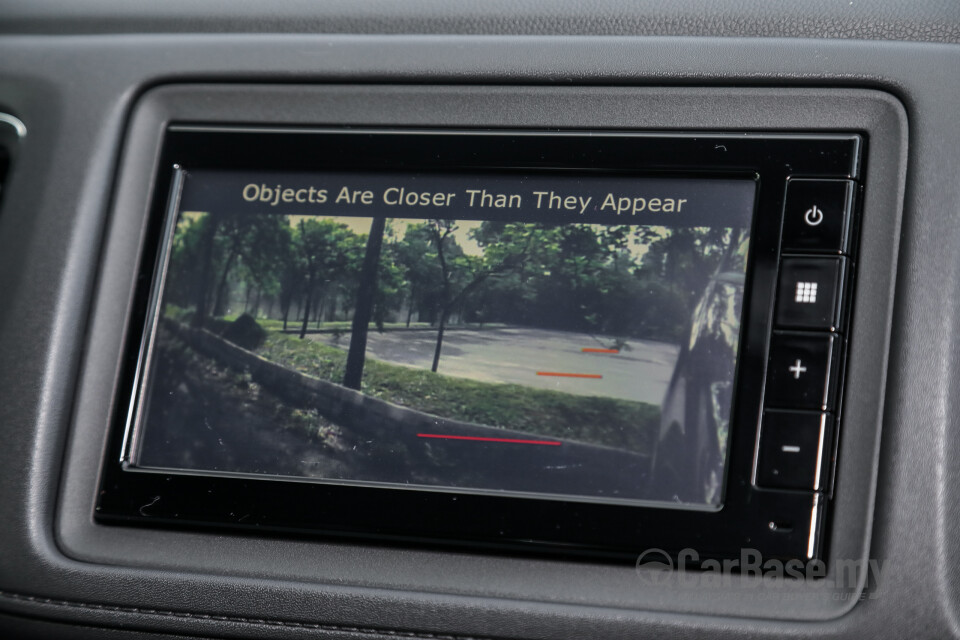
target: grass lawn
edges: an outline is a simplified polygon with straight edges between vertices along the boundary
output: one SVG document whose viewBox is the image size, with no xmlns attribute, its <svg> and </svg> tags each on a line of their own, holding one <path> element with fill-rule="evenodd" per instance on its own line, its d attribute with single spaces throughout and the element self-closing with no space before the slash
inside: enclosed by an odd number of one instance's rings
<svg viewBox="0 0 960 640">
<path fill-rule="evenodd" d="M 523 431 L 536 434 L 614 447 L 643 453 L 650 452 L 659 424 L 659 408 L 653 405 L 610 398 L 578 396 L 550 390 L 541 390 L 513 384 L 490 384 L 386 363 L 367 357 L 361 390 L 368 395 L 441 417 Z M 294 335 L 272 332 L 257 353 L 263 357 L 306 374 L 338 383 L 342 382 L 347 354 L 345 350 L 308 340 L 300 340 Z M 274 329 L 273 321 L 261 322 L 267 329 Z"/>
</svg>

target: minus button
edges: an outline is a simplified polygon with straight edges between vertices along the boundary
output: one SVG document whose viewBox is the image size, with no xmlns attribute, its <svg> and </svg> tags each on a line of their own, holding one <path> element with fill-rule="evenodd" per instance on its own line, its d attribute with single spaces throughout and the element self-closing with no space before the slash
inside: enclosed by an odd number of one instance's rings
<svg viewBox="0 0 960 640">
<path fill-rule="evenodd" d="M 789 489 L 815 491 L 823 490 L 829 464 L 830 448 L 833 441 L 832 430 L 833 423 L 832 414 L 812 411 L 794 411 L 766 410 L 762 417 L 755 476 L 757 486 L 773 489 Z"/>
</svg>

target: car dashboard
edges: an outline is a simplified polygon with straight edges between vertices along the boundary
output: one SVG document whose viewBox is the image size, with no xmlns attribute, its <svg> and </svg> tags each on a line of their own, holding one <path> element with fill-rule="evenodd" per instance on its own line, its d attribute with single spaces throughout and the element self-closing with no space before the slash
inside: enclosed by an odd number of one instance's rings
<svg viewBox="0 0 960 640">
<path fill-rule="evenodd" d="M 0 0 L 0 454 L 0 624 L 4 637 L 417 638 L 958 637 L 958 426 L 952 412 L 960 354 L 960 144 L 960 11 L 950 3 L 584 2 L 303 2 L 33 3 Z"/>
</svg>

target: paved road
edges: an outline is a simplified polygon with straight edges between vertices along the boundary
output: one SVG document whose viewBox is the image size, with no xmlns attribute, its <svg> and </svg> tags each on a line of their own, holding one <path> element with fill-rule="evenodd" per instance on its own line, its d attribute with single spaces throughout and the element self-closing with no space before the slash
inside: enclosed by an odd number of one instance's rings
<svg viewBox="0 0 960 640">
<path fill-rule="evenodd" d="M 446 332 L 439 369 L 442 374 L 493 383 L 514 383 L 541 389 L 551 389 L 578 395 L 612 397 L 660 405 L 676 361 L 678 349 L 675 345 L 650 341 L 631 340 L 626 348 L 616 355 L 582 352 L 582 348 L 602 348 L 606 346 L 589 334 L 521 328 L 500 328 L 479 330 L 451 329 Z M 393 363 L 420 368 L 431 367 L 437 333 L 431 330 L 402 331 L 370 332 L 368 340 L 368 356 Z M 568 378 L 537 375 L 538 371 L 601 375 L 600 379 Z M 330 334 L 307 334 L 311 339 L 334 344 Z M 347 332 L 335 345 L 346 349 L 350 338 Z"/>
</svg>

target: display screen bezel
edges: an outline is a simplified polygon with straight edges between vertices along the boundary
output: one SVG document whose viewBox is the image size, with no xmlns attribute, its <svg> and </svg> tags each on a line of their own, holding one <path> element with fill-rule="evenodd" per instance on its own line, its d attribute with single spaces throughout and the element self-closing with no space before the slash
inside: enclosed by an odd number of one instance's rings
<svg viewBox="0 0 960 640">
<path fill-rule="evenodd" d="M 634 243 L 640 245 L 640 236 L 634 235 L 641 227 L 663 227 L 729 230 L 723 265 L 737 252 L 743 252 L 737 268 L 740 277 L 727 273 L 719 277 L 715 271 L 724 268 L 714 263 L 690 275 L 704 279 L 702 285 L 695 285 L 691 300 L 684 300 L 690 306 L 670 329 L 671 337 L 640 336 L 624 342 L 625 349 L 615 355 L 599 354 L 596 348 L 582 349 L 594 353 L 575 355 L 566 352 L 572 345 L 567 342 L 562 362 L 553 361 L 553 366 L 583 367 L 595 373 L 606 372 L 595 377 L 608 379 L 624 372 L 617 367 L 630 366 L 647 370 L 650 366 L 641 364 L 656 358 L 663 347 L 685 352 L 694 339 L 691 335 L 694 307 L 704 299 L 704 291 L 708 290 L 725 304 L 733 304 L 733 326 L 721 321 L 717 327 L 725 327 L 724 338 L 703 339 L 712 347 L 700 347 L 684 358 L 683 371 L 671 376 L 674 367 L 659 372 L 661 380 L 648 383 L 634 370 L 625 376 L 631 396 L 616 395 L 617 399 L 644 403 L 650 408 L 666 409 L 664 395 L 667 388 L 681 389 L 688 378 L 695 377 L 704 391 L 712 383 L 717 390 L 710 394 L 714 405 L 727 409 L 723 415 L 709 416 L 712 421 L 729 423 L 739 334 L 743 286 L 756 191 L 756 180 L 752 178 L 730 179 L 705 178 L 639 177 L 634 173 L 613 173 L 594 171 L 590 175 L 528 171 L 465 173 L 455 170 L 408 173 L 395 172 L 347 174 L 332 172 L 309 174 L 189 170 L 175 169 L 154 279 L 153 295 L 148 306 L 148 315 L 141 345 L 134 395 L 129 408 L 123 460 L 126 469 L 133 470 L 201 475 L 272 477 L 303 481 L 387 487 L 396 489 L 461 493 L 481 493 L 500 496 L 522 496 L 540 499 L 569 500 L 635 505 L 639 504 L 675 506 L 668 500 L 684 498 L 683 509 L 718 509 L 721 505 L 723 471 L 727 448 L 721 444 L 728 441 L 717 433 L 722 427 L 718 424 L 700 434 L 704 440 L 712 438 L 715 442 L 691 443 L 691 447 L 699 445 L 709 449 L 711 460 L 706 472 L 711 480 L 698 493 L 685 482 L 683 494 L 668 481 L 662 484 L 649 467 L 653 451 L 647 450 L 646 455 L 634 456 L 628 448 L 618 449 L 614 444 L 600 444 L 590 433 L 590 424 L 601 428 L 610 426 L 602 417 L 593 422 L 577 422 L 573 424 L 583 438 L 563 438 L 560 429 L 544 427 L 525 429 L 512 422 L 500 422 L 498 427 L 485 426 L 482 421 L 464 422 L 464 418 L 444 413 L 442 408 L 427 414 L 416 412 L 416 403 L 408 400 L 393 408 L 401 412 L 407 406 L 406 419 L 418 422 L 426 420 L 423 428 L 433 431 L 468 432 L 478 437 L 465 438 L 447 433 L 415 434 L 424 438 L 450 438 L 441 444 L 431 440 L 420 440 L 416 450 L 455 458 L 456 464 L 439 462 L 428 457 L 399 474 L 394 469 L 389 476 L 370 475 L 369 469 L 366 477 L 344 472 L 334 476 L 299 474 L 290 469 L 267 471 L 270 465 L 283 463 L 264 453 L 262 447 L 239 458 L 232 452 L 230 461 L 215 457 L 225 443 L 211 441 L 212 450 L 194 442 L 188 444 L 173 435 L 174 446 L 160 444 L 169 433 L 158 435 L 148 414 L 157 420 L 181 402 L 176 397 L 178 384 L 161 394 L 153 385 L 181 379 L 179 368 L 158 370 L 160 359 L 155 357 L 162 325 L 203 352 L 208 349 L 194 328 L 164 317 L 164 304 L 169 301 L 165 291 L 171 270 L 178 271 L 173 253 L 185 211 L 216 211 L 250 215 L 265 221 L 282 215 L 332 217 L 340 223 L 350 220 L 373 220 L 371 216 L 408 223 L 439 217 L 446 213 L 455 217 L 455 227 L 467 222 L 533 223 L 555 231 L 566 225 L 589 225 L 591 234 L 602 228 L 614 228 L 621 232 L 628 226 Z M 407 188 L 452 190 L 466 201 L 461 204 L 451 204 L 429 214 L 416 215 L 422 208 L 388 208 L 371 198 L 369 203 L 348 203 L 348 195 L 333 196 L 339 189 L 354 193 L 348 186 L 332 187 L 352 179 L 352 185 L 373 189 L 369 194 L 382 193 L 386 197 L 388 185 L 402 185 Z M 534 394 L 553 393 L 560 389 L 567 391 L 574 387 L 595 389 L 593 399 L 587 401 L 593 416 L 609 405 L 596 392 L 601 380 L 576 381 L 561 386 L 562 380 L 549 379 L 550 372 L 538 372 L 532 384 L 516 377 L 515 368 L 525 371 L 519 361 L 508 359 L 517 355 L 513 349 L 525 346 L 511 342 L 510 357 L 502 361 L 511 372 L 506 379 L 524 387 L 501 387 L 508 394 L 515 394 L 519 388 L 530 389 Z M 237 195 L 251 187 L 257 188 L 265 180 L 270 183 L 293 180 L 299 184 L 322 185 L 324 197 L 331 191 L 326 203 L 293 203 L 277 208 L 277 202 L 263 204 L 256 199 Z M 399 433 L 408 431 L 403 421 L 393 423 L 393 428 L 380 436 L 373 432 L 367 434 L 377 441 L 352 436 L 354 454 L 361 467 L 372 465 L 370 455 L 387 456 L 377 460 L 391 468 L 396 454 L 388 453 L 396 447 L 388 442 L 392 436 L 403 450 L 410 446 Z M 681 210 L 673 212 L 630 213 L 631 198 L 620 201 L 619 207 L 629 207 L 625 213 L 617 210 L 612 192 L 619 193 L 676 195 Z M 178 424 L 208 424 L 203 434 L 219 433 L 236 446 L 245 441 L 230 425 L 245 417 L 234 416 L 233 421 L 222 416 L 220 410 L 207 422 L 206 410 L 200 408 L 193 416 L 180 415 L 173 421 Z M 465 197 L 464 188 L 481 186 L 492 189 L 515 191 L 524 195 L 515 195 L 515 207 L 501 209 L 477 206 Z M 548 188 L 563 193 L 589 194 L 587 204 L 580 202 L 581 210 L 564 211 L 558 199 L 551 208 L 529 194 L 554 193 L 536 190 Z M 252 373 L 252 381 L 260 385 L 274 397 L 277 391 L 275 375 L 261 371 L 259 358 L 252 357 L 242 369 Z M 636 442 L 655 439 L 659 430 L 658 418 L 654 421 L 622 424 L 619 430 L 642 434 Z M 617 338 L 611 334 L 573 332 L 569 329 L 563 333 L 574 343 L 584 339 L 591 347 Z M 590 394 L 564 394 L 559 398 L 551 398 L 550 403 L 561 401 L 573 412 L 583 414 L 586 404 L 580 405 L 574 400 Z M 358 422 L 357 429 L 365 431 L 362 418 L 364 407 L 355 406 L 353 411 L 341 417 L 340 426 L 351 431 L 346 425 Z M 426 473 L 428 468 L 449 478 L 449 482 L 417 482 L 417 472 Z M 423 335 L 424 329 L 413 328 L 407 334 L 395 327 L 381 337 L 393 336 L 395 340 Z M 388 410 L 374 394 L 363 391 L 364 406 L 377 403 L 381 410 Z M 677 284 L 659 274 L 652 281 L 665 287 Z M 196 462 L 197 455 L 206 450 L 213 455 L 204 465 Z M 563 444 L 563 449 L 530 448 L 532 444 Z M 695 371 L 717 369 L 706 383 Z M 188 277 L 193 282 L 205 270 L 196 265 Z M 306 452 L 314 450 L 308 438 L 296 444 Z M 506 336 L 488 330 L 485 335 L 492 340 L 504 340 Z M 501 444 L 475 442 L 492 436 L 501 440 Z M 383 442 L 380 455 L 364 449 L 365 445 L 379 447 Z M 730 287 L 720 283 L 723 277 L 735 279 Z M 543 352 L 527 353 L 527 364 Z M 290 398 L 299 409 L 305 406 L 300 398 Z M 489 350 L 477 356 L 488 361 L 492 356 Z M 406 215 L 381 215 L 385 212 L 411 212 Z M 522 477 L 503 480 L 516 470 Z M 534 395 L 527 401 L 543 401 L 543 395 Z M 187 431 L 182 434 L 192 441 L 195 431 Z M 342 386 L 329 391 L 339 398 Z M 547 441 L 524 441 L 539 435 Z M 364 377 L 364 387 L 377 384 Z M 187 466 L 180 466 L 177 461 L 182 454 Z M 558 333 L 549 339 L 557 348 Z M 445 374 L 448 363 L 445 358 L 440 372 Z M 473 387 L 459 387 L 468 396 Z M 484 330 L 472 325 L 469 334 Z M 550 313 L 555 315 L 557 301 L 553 301 Z M 549 331 L 552 318 L 541 328 Z M 536 320 L 525 328 L 536 330 Z M 688 456 L 680 450 L 680 463 Z M 616 306 L 625 310 L 624 301 L 619 301 Z M 292 332 L 300 331 L 298 319 Z M 645 330 L 640 322 L 635 325 L 641 332 Z M 565 290 L 564 296 L 570 299 L 571 291 Z M 364 358 L 375 359 L 374 353 L 370 353 Z M 469 402 L 461 395 L 457 402 Z M 325 139 L 321 137 L 316 141 L 322 146 Z M 526 209 L 517 210 L 525 200 Z M 207 335 L 205 339 L 217 341 L 215 337 Z M 527 447 L 518 447 L 517 443 L 527 443 Z M 621 471 L 616 470 L 621 463 L 625 464 Z M 327 419 L 338 420 L 328 413 Z M 280 193 L 279 187 L 269 193 Z M 609 420 L 617 420 L 613 412 Z M 151 447 L 143 443 L 151 439 Z M 462 483 L 464 476 L 472 479 Z M 675 385 L 670 378 L 680 380 Z M 530 470 L 524 477 L 524 467 Z M 485 403 L 480 411 L 488 410 Z M 595 205 L 587 210 L 590 201 Z"/>
<path fill-rule="evenodd" d="M 763 491 L 750 484 L 777 262 L 784 185 L 788 176 L 851 176 L 858 170 L 859 140 L 856 136 L 751 135 L 606 132 L 307 129 L 267 129 L 178 125 L 167 132 L 153 197 L 153 213 L 143 256 L 123 388 L 136 394 L 145 322 L 152 309 L 153 282 L 176 165 L 191 168 L 296 170 L 351 169 L 488 169 L 631 173 L 642 176 L 747 178 L 758 184 L 743 307 L 738 369 L 735 386 L 723 507 L 710 513 L 691 504 L 634 506 L 590 504 L 579 501 L 456 494 L 306 483 L 288 478 L 214 477 L 188 473 L 135 472 L 123 465 L 123 439 L 128 421 L 121 392 L 97 513 L 103 521 L 132 521 L 309 532 L 331 535 L 551 552 L 635 556 L 637 551 L 656 546 L 669 550 L 694 546 L 705 555 L 723 556 L 752 538 L 772 556 L 810 557 L 813 532 L 820 522 L 817 498 L 802 492 Z M 332 154 L 336 163 L 307 155 L 320 136 L 340 140 L 342 153 Z M 770 523 L 800 523 L 796 527 L 761 536 Z M 142 507 L 162 489 L 165 497 L 144 513 Z M 317 505 L 308 513 L 304 504 Z"/>
</svg>

